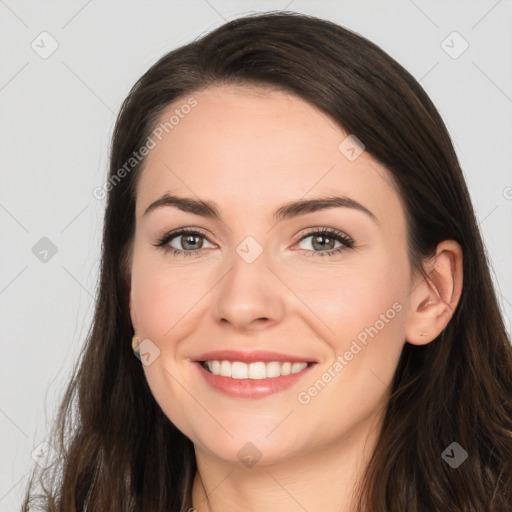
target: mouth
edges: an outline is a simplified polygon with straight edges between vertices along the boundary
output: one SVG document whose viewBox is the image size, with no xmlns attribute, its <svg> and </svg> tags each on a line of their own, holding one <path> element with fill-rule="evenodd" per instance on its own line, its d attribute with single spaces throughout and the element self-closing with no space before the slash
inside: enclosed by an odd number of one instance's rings
<svg viewBox="0 0 512 512">
<path fill-rule="evenodd" d="M 317 363 L 301 361 L 257 361 L 248 362 L 213 359 L 195 360 L 193 366 L 197 369 L 200 378 L 206 383 L 209 388 L 231 398 L 242 399 L 258 399 L 281 393 L 298 385 L 299 381 L 303 381 Z"/>
<path fill-rule="evenodd" d="M 225 377 L 238 380 L 250 379 L 255 380 L 272 379 L 297 374 L 316 363 L 312 361 L 308 362 L 276 361 L 258 361 L 247 363 L 240 361 L 218 360 L 207 360 L 203 361 L 197 361 L 205 371 L 216 376 Z"/>
</svg>

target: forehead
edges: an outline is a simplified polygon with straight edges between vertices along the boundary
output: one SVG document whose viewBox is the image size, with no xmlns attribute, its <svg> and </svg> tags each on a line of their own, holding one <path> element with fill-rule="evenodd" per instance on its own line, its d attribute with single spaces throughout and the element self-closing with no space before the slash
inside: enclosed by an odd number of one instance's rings
<svg viewBox="0 0 512 512">
<path fill-rule="evenodd" d="M 166 108 L 160 119 L 159 126 L 168 126 L 147 156 L 137 190 L 137 215 L 140 216 L 149 203 L 166 193 L 213 200 L 223 209 L 230 207 L 235 215 L 250 215 L 254 208 L 271 203 L 276 205 L 295 199 L 333 194 L 345 195 L 368 206 L 379 217 L 400 216 L 402 207 L 390 173 L 366 152 L 351 161 L 339 147 L 349 134 L 337 125 L 334 120 L 302 98 L 283 91 L 257 87 L 238 87 L 222 85 L 208 88 L 177 100 Z M 196 102 L 194 108 L 181 108 L 190 103 L 190 97 Z"/>
</svg>

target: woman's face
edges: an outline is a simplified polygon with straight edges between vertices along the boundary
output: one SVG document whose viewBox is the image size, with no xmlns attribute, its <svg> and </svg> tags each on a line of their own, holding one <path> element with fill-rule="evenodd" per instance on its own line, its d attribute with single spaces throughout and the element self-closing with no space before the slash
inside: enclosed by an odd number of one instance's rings
<svg viewBox="0 0 512 512">
<path fill-rule="evenodd" d="M 162 123 L 174 119 L 155 134 L 137 190 L 136 223 L 131 274 L 130 312 L 140 341 L 144 372 L 156 400 L 169 419 L 204 453 L 228 461 L 265 464 L 342 445 L 365 431 L 384 406 L 403 345 L 409 294 L 413 288 L 406 246 L 406 222 L 400 199 L 392 184 L 391 175 L 334 123 L 330 118 L 300 98 L 282 92 L 215 86 L 173 103 L 161 118 Z M 346 198 L 328 209 L 319 199 Z M 166 195 L 188 200 L 180 204 L 169 200 L 154 204 Z M 183 228 L 194 232 L 164 238 L 166 234 Z M 206 359 L 216 375 L 208 372 L 199 361 Z M 296 202 L 306 206 L 286 206 Z"/>
</svg>

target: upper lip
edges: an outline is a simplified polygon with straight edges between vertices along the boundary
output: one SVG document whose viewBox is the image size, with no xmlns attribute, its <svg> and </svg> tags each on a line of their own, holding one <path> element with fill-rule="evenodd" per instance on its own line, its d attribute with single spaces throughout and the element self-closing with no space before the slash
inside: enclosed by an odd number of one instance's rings
<svg viewBox="0 0 512 512">
<path fill-rule="evenodd" d="M 311 358 L 271 351 L 254 350 L 250 351 L 241 351 L 233 349 L 226 349 L 207 352 L 202 354 L 193 360 L 202 362 L 216 360 L 220 361 L 224 360 L 233 361 L 238 361 L 246 363 L 279 361 L 284 362 L 303 362 L 307 363 L 316 361 Z"/>
</svg>

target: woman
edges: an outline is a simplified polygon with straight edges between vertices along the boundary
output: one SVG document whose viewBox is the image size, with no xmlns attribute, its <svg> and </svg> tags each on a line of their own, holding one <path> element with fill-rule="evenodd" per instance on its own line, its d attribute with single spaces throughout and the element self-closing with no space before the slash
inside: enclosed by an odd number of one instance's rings
<svg viewBox="0 0 512 512">
<path fill-rule="evenodd" d="M 75 375 L 64 396 L 52 444 L 62 455 L 48 471 L 54 479 L 40 498 L 45 510 L 222 511 L 238 510 L 407 511 L 512 511 L 512 350 L 498 306 L 486 256 L 465 181 L 445 125 L 426 93 L 409 73 L 373 43 L 331 22 L 295 13 L 277 12 L 239 18 L 162 57 L 134 86 L 121 108 L 113 137 L 109 180 L 95 191 L 96 197 L 107 197 L 100 287 L 93 325 Z M 38 497 L 28 493 L 22 510 Z M 70 421 L 75 399 L 78 415 Z"/>
</svg>

